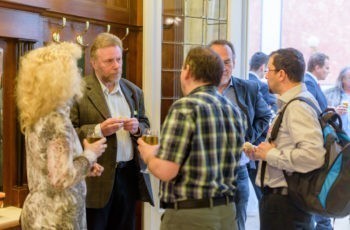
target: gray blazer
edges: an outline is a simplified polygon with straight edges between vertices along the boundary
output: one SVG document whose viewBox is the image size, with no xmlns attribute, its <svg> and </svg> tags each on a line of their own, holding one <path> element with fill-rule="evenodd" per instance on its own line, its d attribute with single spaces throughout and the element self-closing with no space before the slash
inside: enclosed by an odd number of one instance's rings
<svg viewBox="0 0 350 230">
<path fill-rule="evenodd" d="M 98 124 L 111 117 L 111 115 L 106 102 L 99 82 L 96 75 L 84 77 L 86 84 L 83 98 L 77 102 L 73 103 L 71 111 L 71 119 L 81 142 L 86 136 L 88 130 L 94 127 Z M 117 151 L 117 146 L 116 133 L 107 137 L 107 148 L 101 157 L 98 158 L 98 163 L 104 167 L 104 171 L 100 177 L 86 177 L 87 191 L 86 204 L 87 208 L 103 208 L 107 203 L 110 197 L 113 186 L 115 174 L 115 167 Z M 144 129 L 149 127 L 149 121 L 145 114 L 143 94 L 140 88 L 124 78 L 120 79 L 120 86 L 129 105 L 132 117 L 136 117 L 139 121 L 139 126 L 142 132 Z M 137 148 L 137 137 L 131 135 L 134 152 L 134 160 L 136 161 L 137 169 L 138 181 L 135 181 L 135 188 L 138 188 L 138 199 L 148 202 L 153 205 L 153 199 L 150 178 L 148 174 L 140 173 L 140 168 L 146 167 L 140 157 Z"/>
</svg>

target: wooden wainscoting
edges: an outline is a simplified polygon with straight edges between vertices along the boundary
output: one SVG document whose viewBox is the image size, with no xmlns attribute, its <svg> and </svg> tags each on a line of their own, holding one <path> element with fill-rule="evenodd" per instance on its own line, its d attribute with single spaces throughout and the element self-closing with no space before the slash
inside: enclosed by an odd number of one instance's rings
<svg viewBox="0 0 350 230">
<path fill-rule="evenodd" d="M 124 76 L 142 88 L 142 4 L 143 0 L 110 0 L 106 1 L 90 0 L 9 0 L 4 1 L 0 0 L 0 47 L 4 49 L 3 100 L 3 173 L 3 188 L 6 193 L 5 206 L 12 206 L 21 207 L 28 192 L 23 137 L 20 133 L 18 125 L 15 98 L 15 85 L 19 59 L 22 54 L 27 50 L 45 45 L 46 43 L 53 42 L 52 34 L 60 29 L 60 41 L 69 41 L 76 42 L 77 35 L 82 34 L 86 47 L 82 46 L 84 50 L 84 71 L 87 75 L 92 72 L 89 63 L 89 46 L 98 33 L 107 31 L 107 25 L 110 25 L 110 32 L 123 38 L 128 28 L 129 34 L 123 41 L 125 49 L 124 54 L 126 58 Z M 137 205 L 137 229 L 142 229 L 142 203 Z M 66 27 L 60 28 L 64 16 L 66 20 Z M 89 29 L 84 33 L 85 25 L 89 20 Z"/>
</svg>

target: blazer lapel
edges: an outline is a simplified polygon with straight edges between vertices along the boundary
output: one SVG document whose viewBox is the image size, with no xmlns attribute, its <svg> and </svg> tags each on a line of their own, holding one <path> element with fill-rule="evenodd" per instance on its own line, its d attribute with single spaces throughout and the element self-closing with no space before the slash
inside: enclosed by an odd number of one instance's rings
<svg viewBox="0 0 350 230">
<path fill-rule="evenodd" d="M 96 108 L 100 113 L 103 117 L 105 119 L 110 118 L 111 116 L 110 112 L 106 103 L 106 101 L 99 82 L 96 76 L 94 75 L 92 76 L 91 76 L 89 80 L 85 81 L 87 82 L 86 90 L 88 91 L 86 93 L 88 98 L 89 98 Z"/>
<path fill-rule="evenodd" d="M 136 101 L 134 97 L 132 96 L 134 95 L 132 91 L 125 83 L 121 78 L 119 82 L 122 91 L 129 106 L 131 114 L 131 117 L 134 117 L 135 106 L 134 102 Z"/>
<path fill-rule="evenodd" d="M 246 101 L 245 99 L 247 95 L 245 87 L 243 86 L 239 80 L 235 79 L 235 77 L 232 77 L 232 81 L 234 90 L 236 97 L 237 103 L 241 110 L 243 110 L 248 119 L 249 117 L 247 106 L 245 101 Z"/>
<path fill-rule="evenodd" d="M 315 85 L 319 86 L 317 81 L 309 74 L 307 72 L 307 74 L 309 78 Z"/>
</svg>

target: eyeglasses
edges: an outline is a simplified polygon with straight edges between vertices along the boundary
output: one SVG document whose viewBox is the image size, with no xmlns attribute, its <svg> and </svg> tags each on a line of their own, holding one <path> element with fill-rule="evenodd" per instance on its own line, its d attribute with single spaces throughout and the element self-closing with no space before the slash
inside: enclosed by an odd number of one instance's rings
<svg viewBox="0 0 350 230">
<path fill-rule="evenodd" d="M 278 72 L 280 70 L 274 69 L 265 69 L 264 72 L 266 74 L 271 71 L 277 72 L 276 71 Z"/>
</svg>

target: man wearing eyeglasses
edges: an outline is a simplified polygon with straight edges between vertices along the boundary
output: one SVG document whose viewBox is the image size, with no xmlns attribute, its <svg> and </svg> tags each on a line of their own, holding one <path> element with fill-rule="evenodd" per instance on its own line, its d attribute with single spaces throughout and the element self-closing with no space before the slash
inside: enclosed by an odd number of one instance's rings
<svg viewBox="0 0 350 230">
<path fill-rule="evenodd" d="M 263 189 L 263 196 L 259 204 L 260 216 L 260 230 L 267 230 L 294 229 L 314 229 L 312 219 L 312 215 L 298 208 L 291 199 L 288 193 L 288 185 L 285 179 L 283 171 L 289 172 L 298 172 L 305 173 L 316 169 L 322 166 L 324 162 L 324 157 L 326 152 L 323 146 L 323 141 L 322 130 L 318 121 L 316 111 L 310 107 L 307 103 L 297 100 L 289 104 L 285 111 L 277 137 L 274 142 L 263 142 L 251 151 L 246 149 L 246 152 L 250 158 L 265 161 L 266 163 L 260 163 L 256 183 Z M 305 64 L 303 56 L 301 52 L 293 48 L 288 48 L 275 51 L 270 54 L 267 68 L 267 72 L 265 76 L 268 82 L 269 89 L 274 93 L 278 94 L 278 103 L 281 109 L 291 100 L 296 97 L 302 96 L 308 99 L 316 105 L 318 105 L 316 100 L 302 83 L 305 69 Z M 271 124 L 273 128 L 274 120 Z"/>
<path fill-rule="evenodd" d="M 247 117 L 248 124 L 248 128 L 246 132 L 245 140 L 256 145 L 265 140 L 267 131 L 272 114 L 268 106 L 260 93 L 258 84 L 255 82 L 231 76 L 235 66 L 235 51 L 232 43 L 226 40 L 215 40 L 210 43 L 209 46 L 212 50 L 219 54 L 225 65 L 224 68 L 224 72 L 220 83 L 218 87 L 219 92 L 229 99 L 233 104 L 238 105 Z M 239 229 L 244 230 L 247 217 L 247 208 L 249 197 L 249 179 L 247 167 L 247 164 L 255 165 L 254 161 L 249 161 L 245 154 L 241 154 L 239 165 L 236 170 L 237 174 L 237 188 L 235 196 L 235 200 L 237 212 L 236 217 Z"/>
</svg>

